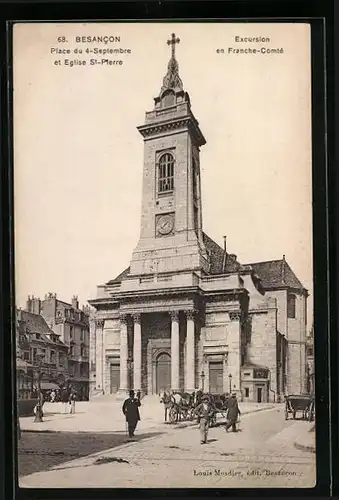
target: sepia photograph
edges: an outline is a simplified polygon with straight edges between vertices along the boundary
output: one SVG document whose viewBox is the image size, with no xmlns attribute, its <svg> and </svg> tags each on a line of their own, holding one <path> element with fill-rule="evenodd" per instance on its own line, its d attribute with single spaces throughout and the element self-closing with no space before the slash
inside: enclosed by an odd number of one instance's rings
<svg viewBox="0 0 339 500">
<path fill-rule="evenodd" d="M 313 295 L 311 33 L 309 23 L 239 22 L 106 22 L 14 23 L 12 36 L 13 54 L 14 219 L 16 342 L 17 460 L 19 488 L 314 488 L 316 480 L 314 338 Z"/>
</svg>

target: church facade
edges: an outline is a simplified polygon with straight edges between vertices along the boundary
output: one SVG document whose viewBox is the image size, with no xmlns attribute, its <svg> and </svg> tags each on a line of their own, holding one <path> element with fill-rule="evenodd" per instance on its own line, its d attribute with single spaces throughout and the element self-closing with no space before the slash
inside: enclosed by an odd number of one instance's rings
<svg viewBox="0 0 339 500">
<path fill-rule="evenodd" d="M 130 266 L 114 279 L 98 287 L 97 297 L 89 301 L 96 311 L 91 334 L 95 391 L 103 393 L 125 393 L 130 388 L 139 389 L 145 394 L 158 394 L 166 390 L 184 390 L 188 392 L 200 389 L 214 393 L 236 392 L 243 401 L 278 401 L 286 393 L 301 393 L 305 391 L 306 365 L 306 309 L 308 293 L 295 275 L 285 259 L 248 264 L 240 263 L 235 254 L 228 253 L 226 245 L 220 246 L 203 231 L 200 166 L 200 149 L 207 143 L 192 110 L 189 95 L 184 89 L 175 55 L 175 44 L 179 41 L 173 34 L 170 42 L 172 53 L 160 93 L 154 100 L 154 109 L 146 114 L 145 123 L 137 128 L 144 139 L 144 157 L 140 238 L 131 256 Z"/>
</svg>

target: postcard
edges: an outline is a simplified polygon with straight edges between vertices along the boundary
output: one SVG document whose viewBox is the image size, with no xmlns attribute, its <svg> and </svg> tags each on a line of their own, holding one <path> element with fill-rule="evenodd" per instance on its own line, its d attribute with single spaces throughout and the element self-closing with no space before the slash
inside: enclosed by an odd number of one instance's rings
<svg viewBox="0 0 339 500">
<path fill-rule="evenodd" d="M 18 479 L 20 488 L 312 488 L 316 481 L 313 320 L 311 56 L 310 26 L 306 23 L 243 22 L 146 22 L 56 22 L 16 23 L 13 27 L 13 86 L 16 327 L 16 378 L 18 417 Z"/>
</svg>

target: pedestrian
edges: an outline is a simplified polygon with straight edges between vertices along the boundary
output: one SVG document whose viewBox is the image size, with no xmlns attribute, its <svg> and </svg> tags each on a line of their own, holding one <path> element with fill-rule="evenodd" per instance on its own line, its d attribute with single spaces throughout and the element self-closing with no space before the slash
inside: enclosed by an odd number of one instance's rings
<svg viewBox="0 0 339 500">
<path fill-rule="evenodd" d="M 75 409 L 76 393 L 73 389 L 70 393 L 69 398 L 69 406 L 70 404 L 69 412 L 70 414 L 74 414 L 75 413 Z"/>
<path fill-rule="evenodd" d="M 63 387 L 61 393 L 61 400 L 62 406 L 61 413 L 67 413 L 68 411 L 69 393 L 66 387 Z"/>
<path fill-rule="evenodd" d="M 198 417 L 199 426 L 200 430 L 200 444 L 206 444 L 208 435 L 209 425 L 210 419 L 213 415 L 213 410 L 210 403 L 209 397 L 205 394 L 201 399 L 201 403 L 196 407 L 195 412 Z"/>
<path fill-rule="evenodd" d="M 53 390 L 52 392 L 51 390 L 50 397 L 50 402 L 53 403 L 55 402 L 56 394 L 57 393 Z"/>
<path fill-rule="evenodd" d="M 140 417 L 139 408 L 141 405 L 140 401 L 134 397 L 135 395 L 133 389 L 129 393 L 129 398 L 126 399 L 123 404 L 122 410 L 125 416 L 128 427 L 128 433 L 131 439 L 134 435 L 134 434 L 138 421 L 140 421 Z"/>
<path fill-rule="evenodd" d="M 238 404 L 236 393 L 233 393 L 231 397 L 228 399 L 227 414 L 227 422 L 225 428 L 226 433 L 231 426 L 232 428 L 232 432 L 237 432 L 236 425 L 238 417 L 241 413 Z"/>
<path fill-rule="evenodd" d="M 139 402 L 140 402 L 141 398 L 141 392 L 139 389 L 136 394 L 136 397 Z"/>
</svg>

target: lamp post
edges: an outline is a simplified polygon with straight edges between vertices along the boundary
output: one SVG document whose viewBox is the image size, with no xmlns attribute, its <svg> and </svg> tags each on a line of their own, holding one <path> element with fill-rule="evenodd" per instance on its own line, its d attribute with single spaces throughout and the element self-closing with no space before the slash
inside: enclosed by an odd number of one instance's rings
<svg viewBox="0 0 339 500">
<path fill-rule="evenodd" d="M 229 392 L 231 395 L 232 391 L 232 374 L 229 374 Z"/>
<path fill-rule="evenodd" d="M 204 385 L 205 375 L 204 370 L 202 370 L 200 375 L 201 379 L 202 387 L 202 392 L 204 392 Z"/>
<path fill-rule="evenodd" d="M 40 353 L 38 354 L 37 355 L 37 386 L 38 400 L 35 408 L 36 408 L 34 423 L 39 423 L 43 422 L 42 406 L 43 406 L 42 396 L 41 389 L 41 370 L 42 360 L 44 356 L 44 355 Z"/>
</svg>

